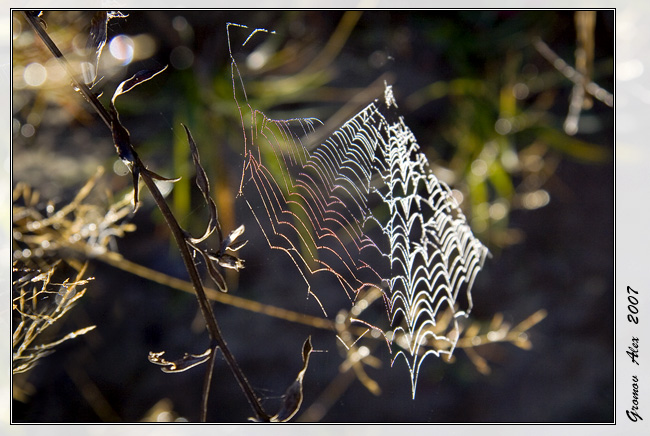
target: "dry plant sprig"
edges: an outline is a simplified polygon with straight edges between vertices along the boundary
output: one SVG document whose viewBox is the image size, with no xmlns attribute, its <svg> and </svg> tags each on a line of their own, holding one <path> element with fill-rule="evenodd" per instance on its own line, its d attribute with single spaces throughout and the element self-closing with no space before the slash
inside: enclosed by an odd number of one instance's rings
<svg viewBox="0 0 650 436">
<path fill-rule="evenodd" d="M 335 319 L 335 325 L 337 332 L 337 338 L 341 344 L 346 357 L 338 369 L 342 374 L 352 369 L 356 377 L 370 392 L 377 396 L 382 393 L 378 383 L 367 374 L 364 367 L 366 365 L 376 368 L 381 367 L 381 361 L 371 354 L 371 348 L 366 345 L 359 345 L 360 340 L 368 335 L 374 339 L 384 339 L 389 350 L 391 349 L 390 342 L 382 330 L 368 323 L 357 318 L 367 308 L 376 300 L 385 295 L 379 288 L 373 287 L 358 298 L 355 304 L 349 311 L 343 310 L 338 313 Z"/>
<path fill-rule="evenodd" d="M 466 326 L 461 329 L 456 347 L 463 350 L 479 372 L 487 376 L 491 371 L 488 361 L 475 350 L 480 347 L 491 344 L 504 343 L 510 343 L 525 350 L 532 349 L 532 343 L 529 338 L 528 331 L 547 316 L 546 310 L 540 309 L 529 316 L 514 327 L 505 321 L 502 313 L 497 313 L 487 325 L 483 322 L 474 320 Z M 435 330 L 444 329 L 444 325 L 450 321 L 449 317 L 443 317 Z M 446 344 L 438 341 L 429 343 L 428 346 L 440 347 Z M 455 359 L 454 355 L 445 361 L 451 364 Z"/>
<path fill-rule="evenodd" d="M 593 69 L 595 37 L 596 11 L 576 11 L 575 16 L 577 47 L 575 52 L 576 62 L 576 68 L 571 66 L 559 56 L 544 42 L 540 39 L 533 40 L 533 44 L 537 51 L 561 73 L 568 79 L 574 83 L 572 90 L 568 113 L 564 123 L 564 129 L 567 134 L 574 135 L 578 132 L 578 123 L 580 115 L 583 109 L 590 109 L 593 103 L 592 96 L 609 107 L 613 107 L 613 95 L 592 81 L 591 74 Z"/>
<path fill-rule="evenodd" d="M 55 347 L 68 340 L 82 335 L 94 329 L 94 325 L 68 333 L 60 339 L 48 342 L 40 340 L 44 337 L 45 330 L 61 319 L 86 292 L 86 288 L 78 289 L 88 283 L 93 277 L 83 278 L 87 269 L 85 264 L 74 278 L 66 277 L 62 283 L 53 283 L 52 279 L 62 262 L 57 262 L 46 271 L 36 270 L 21 266 L 22 262 L 16 261 L 13 265 L 13 272 L 19 276 L 13 280 L 12 294 L 14 326 L 12 338 L 12 374 L 25 373 L 34 367 L 38 360 L 53 352 Z"/>
<path fill-rule="evenodd" d="M 281 420 L 279 415 L 271 415 L 266 412 L 228 347 L 222 335 L 212 308 L 206 296 L 200 276 L 189 248 L 204 252 L 195 246 L 190 235 L 181 228 L 153 179 L 172 180 L 164 178 L 149 170 L 141 161 L 131 143 L 129 133 L 119 120 L 119 115 L 114 103 L 116 98 L 132 89 L 139 84 L 150 79 L 162 71 L 145 71 L 137 73 L 118 87 L 111 101 L 109 112 L 85 83 L 79 80 L 73 69 L 65 57 L 48 35 L 45 24 L 39 13 L 25 11 L 24 16 L 38 36 L 64 68 L 73 81 L 74 88 L 80 92 L 98 114 L 111 132 L 118 155 L 132 173 L 134 185 L 134 209 L 138 207 L 138 182 L 141 177 L 164 218 L 179 249 L 182 259 L 191 281 L 211 340 L 208 348 L 210 351 L 208 359 L 202 399 L 201 420 L 206 421 L 209 391 L 216 351 L 220 349 L 230 369 L 255 413 L 255 420 L 262 421 Z M 91 30 L 100 28 L 114 16 L 107 14 L 94 17 L 100 21 L 94 23 Z M 103 37 L 97 38 L 97 52 L 101 51 Z M 194 162 L 197 169 L 197 173 L 201 173 L 200 163 L 195 158 Z M 196 179 L 205 196 L 203 180 Z M 303 353 L 305 366 L 299 375 L 304 374 L 307 361 Z M 193 140 L 186 128 L 191 148 Z M 235 238 L 232 233 L 228 239 L 234 243 Z M 285 414 L 290 419 L 295 412 Z M 225 253 L 215 256 L 218 261 Z M 217 222 L 211 221 L 211 226 L 218 226 Z M 241 265 L 235 261 L 232 266 L 237 267 Z M 220 235 L 219 246 L 224 243 Z M 217 262 L 223 266 L 227 261 Z M 235 248 L 229 243 L 227 248 Z M 293 405 L 299 408 L 300 402 Z M 213 217 L 217 216 L 215 207 Z M 236 244 L 240 249 L 242 244 Z"/>
<path fill-rule="evenodd" d="M 379 387 L 365 372 L 363 364 L 377 368 L 381 362 L 370 353 L 373 342 L 368 346 L 358 344 L 362 338 L 374 339 L 374 344 L 379 344 L 384 338 L 374 332 L 372 327 L 363 331 L 352 326 L 353 314 L 343 311 L 337 316 L 336 325 L 339 340 L 345 349 L 346 359 L 339 368 L 339 373 L 329 384 L 318 397 L 302 414 L 297 420 L 301 422 L 318 422 L 332 406 L 357 378 L 370 392 L 377 394 L 381 391 Z M 474 321 L 461 331 L 456 347 L 463 350 L 479 372 L 485 376 L 492 371 L 486 359 L 477 353 L 476 349 L 484 345 L 500 343 L 509 343 L 526 350 L 533 348 L 527 332 L 546 317 L 546 310 L 538 310 L 514 327 L 505 322 L 502 314 L 496 313 L 487 326 L 479 321 Z M 435 334 L 446 330 L 452 320 L 452 316 L 444 316 L 439 319 L 438 325 L 431 332 Z M 446 341 L 430 341 L 427 347 L 439 348 L 450 345 Z M 453 354 L 446 362 L 451 364 L 457 357 Z M 358 309 L 363 310 L 367 305 L 363 302 Z M 428 348 L 422 346 L 421 353 L 426 352 Z M 372 301 L 372 292 L 367 298 Z M 369 330 L 375 334 L 366 335 Z M 385 335 L 391 335 L 390 331 Z"/>
<path fill-rule="evenodd" d="M 130 196 L 112 204 L 106 209 L 86 201 L 103 172 L 101 166 L 97 171 L 79 191 L 70 203 L 59 207 L 49 200 L 46 205 L 37 191 L 23 183 L 18 183 L 12 194 L 12 219 L 14 251 L 13 312 L 14 323 L 13 344 L 13 373 L 27 372 L 39 359 L 52 352 L 54 348 L 63 342 L 91 331 L 94 326 L 74 331 L 55 341 L 37 344 L 37 340 L 45 330 L 61 319 L 87 291 L 77 289 L 93 278 L 84 278 L 87 263 L 81 263 L 80 258 L 91 258 L 107 253 L 115 237 L 122 237 L 125 232 L 134 230 L 134 225 L 122 221 L 130 212 Z M 66 264 L 78 272 L 71 277 L 63 271 Z"/>
<path fill-rule="evenodd" d="M 13 238 L 16 243 L 27 248 L 14 251 L 14 259 L 39 264 L 39 259 L 51 257 L 63 257 L 77 269 L 81 269 L 81 264 L 72 256 L 65 255 L 66 250 L 81 251 L 84 258 L 93 258 L 109 252 L 114 243 L 115 238 L 122 237 L 125 233 L 135 230 L 135 225 L 123 220 L 131 211 L 129 206 L 133 196 L 127 195 L 121 200 L 113 203 L 109 197 L 109 205 L 105 208 L 85 201 L 96 185 L 104 170 L 99 166 L 96 172 L 79 191 L 71 202 L 59 208 L 53 203 L 49 201 L 44 210 L 39 206 L 40 194 L 24 183 L 18 183 L 13 192 L 12 216 L 13 220 Z"/>
<path fill-rule="evenodd" d="M 275 415 L 270 418 L 270 422 L 287 422 L 293 418 L 301 407 L 303 399 L 303 379 L 308 366 L 310 356 L 313 351 L 311 340 L 309 336 L 303 345 L 302 357 L 303 355 L 303 365 L 295 380 L 287 389 L 283 397 L 283 402 L 281 408 Z"/>
</svg>

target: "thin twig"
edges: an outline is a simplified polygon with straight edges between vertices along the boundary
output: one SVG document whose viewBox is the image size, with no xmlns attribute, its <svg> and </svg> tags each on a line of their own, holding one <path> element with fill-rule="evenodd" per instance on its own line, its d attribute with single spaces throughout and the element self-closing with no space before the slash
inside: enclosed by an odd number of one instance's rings
<svg viewBox="0 0 650 436">
<path fill-rule="evenodd" d="M 329 331 L 336 331 L 334 322 L 325 318 L 310 315 L 267 304 L 222 292 L 204 285 L 204 290 L 208 299 L 231 306 L 283 320 Z M 80 242 L 66 244 L 66 248 L 74 249 L 121 270 L 172 288 L 185 292 L 194 293 L 191 283 L 133 262 L 125 258 L 118 253 L 109 251 L 99 255 L 89 254 Z"/>
<path fill-rule="evenodd" d="M 538 38 L 533 41 L 534 46 L 540 54 L 568 79 L 572 81 L 574 84 L 584 86 L 584 90 L 590 95 L 594 97 L 608 106 L 613 108 L 613 94 L 602 88 L 594 82 L 588 79 L 574 68 L 569 65 L 552 50 L 545 42 Z"/>
</svg>

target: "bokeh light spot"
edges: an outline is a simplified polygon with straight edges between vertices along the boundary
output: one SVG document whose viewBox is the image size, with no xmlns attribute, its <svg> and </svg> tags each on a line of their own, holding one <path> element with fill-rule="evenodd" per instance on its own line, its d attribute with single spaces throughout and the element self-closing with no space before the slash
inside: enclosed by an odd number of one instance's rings
<svg viewBox="0 0 650 436">
<path fill-rule="evenodd" d="M 22 126 L 20 130 L 22 135 L 27 138 L 31 137 L 35 134 L 35 130 L 34 126 L 28 123 L 27 123 Z"/>
<path fill-rule="evenodd" d="M 30 86 L 37 87 L 43 84 L 47 77 L 47 71 L 45 67 L 39 63 L 30 63 L 25 69 L 23 75 L 24 81 Z"/>
<path fill-rule="evenodd" d="M 129 171 L 127 167 L 122 161 L 121 159 L 116 159 L 113 165 L 113 169 L 114 173 L 120 176 L 128 175 Z"/>
<path fill-rule="evenodd" d="M 506 217 L 508 212 L 508 207 L 504 202 L 498 201 L 500 202 L 496 202 L 489 207 L 489 214 L 492 219 L 497 221 L 502 219 Z"/>
<path fill-rule="evenodd" d="M 529 93 L 529 89 L 527 85 L 523 83 L 518 83 L 513 86 L 513 94 L 517 100 L 522 100 L 528 97 Z"/>
<path fill-rule="evenodd" d="M 495 128 L 496 132 L 502 135 L 505 135 L 511 132 L 512 128 L 512 124 L 509 120 L 504 118 L 500 118 L 495 124 Z"/>
<path fill-rule="evenodd" d="M 124 65 L 128 64 L 133 60 L 134 50 L 134 44 L 132 39 L 125 35 L 118 35 L 112 39 L 109 45 L 109 50 L 112 56 L 119 61 Z"/>
<path fill-rule="evenodd" d="M 540 189 L 540 190 L 525 194 L 522 201 L 524 207 L 530 210 L 537 209 L 544 206 L 548 204 L 550 200 L 550 196 L 548 192 Z"/>
<path fill-rule="evenodd" d="M 261 50 L 257 50 L 252 53 L 247 57 L 246 62 L 247 67 L 253 70 L 257 70 L 261 68 L 265 65 L 268 60 L 268 54 Z"/>
<path fill-rule="evenodd" d="M 172 19 L 172 25 L 175 30 L 179 32 L 183 32 L 184 31 L 188 28 L 189 24 L 186 18 L 182 16 L 177 16 Z"/>
<path fill-rule="evenodd" d="M 483 177 L 487 173 L 488 167 L 487 163 L 483 160 L 481 159 L 477 159 L 472 162 L 471 167 L 471 172 L 475 175 L 479 177 Z"/>
<path fill-rule="evenodd" d="M 188 48 L 184 46 L 178 46 L 173 49 L 170 55 L 170 62 L 173 67 L 178 70 L 183 70 L 191 67 L 194 61 L 194 55 L 192 51 Z"/>
</svg>

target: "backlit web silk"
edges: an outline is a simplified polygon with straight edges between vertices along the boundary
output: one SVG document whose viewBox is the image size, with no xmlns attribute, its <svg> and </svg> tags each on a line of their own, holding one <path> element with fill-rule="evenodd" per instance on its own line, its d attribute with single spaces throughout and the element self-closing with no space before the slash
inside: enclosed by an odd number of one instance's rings
<svg viewBox="0 0 650 436">
<path fill-rule="evenodd" d="M 291 280 L 297 293 L 300 282 L 326 317 L 330 312 L 321 301 L 324 294 L 344 291 L 352 305 L 360 293 L 371 288 L 381 288 L 386 312 L 386 328 L 381 327 L 392 344 L 393 362 L 402 358 L 409 367 L 414 397 L 421 363 L 430 354 L 451 356 L 459 336 L 458 318 L 466 317 L 472 307 L 471 287 L 488 251 L 473 234 L 448 187 L 434 176 L 411 131 L 395 113 L 396 106 L 390 86 L 386 86 L 383 100 L 374 101 L 344 124 L 319 146 L 308 150 L 301 140 L 314 130 L 320 121 L 308 118 L 275 121 L 251 107 L 231 48 L 234 96 L 241 113 L 244 136 L 244 158 L 240 191 L 271 248 L 287 255 L 295 265 L 297 281 Z M 321 274 L 333 276 L 342 289 L 318 289 L 312 285 L 312 278 Z M 248 33 L 245 44 L 260 28 Z"/>
</svg>

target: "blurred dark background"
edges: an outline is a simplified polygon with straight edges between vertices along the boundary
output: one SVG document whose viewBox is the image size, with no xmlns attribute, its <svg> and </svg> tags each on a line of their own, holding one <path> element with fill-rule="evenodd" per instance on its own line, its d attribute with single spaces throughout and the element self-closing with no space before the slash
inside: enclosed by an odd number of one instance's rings
<svg viewBox="0 0 650 436">
<path fill-rule="evenodd" d="M 109 21 L 107 46 L 100 62 L 98 86 L 106 105 L 118 83 L 140 70 L 170 65 L 167 71 L 118 100 L 121 117 L 143 162 L 160 174 L 182 178 L 168 199 L 182 225 L 196 235 L 203 231 L 208 215 L 193 182 L 191 160 L 180 122 L 191 129 L 210 179 L 224 230 L 245 222 L 248 244 L 241 252 L 247 269 L 228 278 L 233 295 L 320 317 L 291 261 L 269 250 L 241 197 L 236 199 L 241 173 L 242 131 L 233 99 L 226 22 L 276 31 L 275 35 L 259 32 L 244 49 L 233 49 L 252 106 L 275 118 L 316 117 L 323 121 L 322 138 L 383 93 L 383 81 L 392 84 L 400 113 L 416 136 L 435 173 L 463 196 L 463 208 L 476 234 L 492 251 L 474 286 L 472 319 L 487 324 L 498 313 L 512 326 L 543 308 L 548 317 L 527 332 L 534 348 L 526 351 L 505 342 L 474 349 L 489 362 L 491 373 L 484 376 L 460 348 L 452 365 L 430 357 L 422 367 L 415 401 L 403 361 L 391 368 L 388 353 L 379 346 L 374 354 L 382 360 L 381 368 L 365 368 L 383 392 L 374 396 L 355 378 L 338 375 L 343 358 L 333 333 L 217 303 L 214 307 L 228 345 L 271 411 L 301 366 L 301 344 L 311 334 L 315 349 L 306 376 L 302 419 L 329 422 L 612 422 L 614 401 L 613 352 L 613 109 L 596 99 L 580 113 L 577 133 L 569 135 L 564 128 L 574 85 L 533 46 L 540 39 L 570 65 L 576 66 L 576 48 L 593 45 L 593 60 L 586 61 L 590 78 L 607 91 L 613 89 L 614 12 L 597 11 L 594 30 L 581 38 L 573 11 L 326 11 L 124 11 L 129 17 Z M 29 372 L 14 376 L 13 422 L 104 422 L 176 419 L 198 420 L 203 370 L 166 375 L 147 361 L 147 352 L 165 350 L 170 357 L 202 352 L 209 343 L 193 296 L 91 259 L 87 293 L 56 330 L 61 333 L 96 324 L 96 330 L 61 345 Z M 19 13 L 13 15 L 13 183 L 26 182 L 57 204 L 67 204 L 99 165 L 107 169 L 100 186 L 119 197 L 130 191 L 130 177 L 119 176 L 110 133 L 74 91 Z M 117 251 L 130 261 L 182 279 L 187 276 L 160 213 L 145 193 L 140 211 L 128 218 L 138 229 L 117 240 Z M 208 421 L 241 422 L 253 414 L 224 362 L 217 357 Z M 73 61 L 86 43 L 92 12 L 44 12 L 50 35 Z M 331 384 L 331 405 L 320 402 L 319 395 Z M 35 62 L 48 72 L 41 82 L 33 74 Z"/>
</svg>

